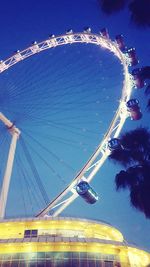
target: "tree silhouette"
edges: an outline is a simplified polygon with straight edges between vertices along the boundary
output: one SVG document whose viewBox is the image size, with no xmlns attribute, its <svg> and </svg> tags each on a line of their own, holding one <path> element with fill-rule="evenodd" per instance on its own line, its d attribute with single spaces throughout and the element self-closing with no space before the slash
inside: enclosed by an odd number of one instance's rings
<svg viewBox="0 0 150 267">
<path fill-rule="evenodd" d="M 101 0 L 99 1 L 101 5 L 102 11 L 108 14 L 112 14 L 112 13 L 120 11 L 121 9 L 125 7 L 127 1 L 125 0 L 114 0 L 116 1 L 108 0 Z"/>
<path fill-rule="evenodd" d="M 146 66 L 142 68 L 141 69 L 141 74 L 140 74 L 143 80 L 150 80 L 150 66 Z M 148 95 L 150 95 L 150 85 L 149 83 L 145 90 L 145 94 Z M 147 105 L 149 112 L 150 110 L 150 99 L 148 99 L 148 103 Z"/>
<path fill-rule="evenodd" d="M 146 67 L 142 67 L 140 73 L 141 77 L 143 80 L 150 79 L 150 66 L 144 66 Z"/>
<path fill-rule="evenodd" d="M 139 75 L 140 79 L 144 80 L 142 81 L 150 80 L 150 66 L 146 66 L 139 69 Z M 145 94 L 146 96 L 150 95 L 150 84 L 148 84 L 145 90 Z M 148 103 L 147 105 L 149 112 L 150 110 L 150 99 L 148 99 Z"/>
<path fill-rule="evenodd" d="M 124 189 L 128 189 L 130 192 L 130 202 L 132 206 L 144 213 L 147 218 L 150 218 L 150 207 L 149 203 L 150 185 L 150 132 L 147 128 L 140 127 L 132 131 L 126 133 L 122 135 L 120 139 L 121 147 L 111 152 L 109 158 L 125 167 L 125 170 L 121 170 L 115 177 L 116 188 L 117 190 Z"/>
<path fill-rule="evenodd" d="M 139 27 L 149 27 L 150 25 L 150 1 L 148 0 L 114 0 L 98 0 L 98 1 L 100 4 L 102 11 L 106 13 L 107 14 L 111 14 L 119 11 L 125 7 L 128 3 L 128 8 L 131 14 L 131 21 L 136 25 Z"/>
<path fill-rule="evenodd" d="M 149 84 L 146 89 L 145 92 L 145 94 L 150 94 L 150 84 Z M 147 105 L 149 112 L 150 110 L 150 99 L 148 99 L 148 103 Z"/>
<path fill-rule="evenodd" d="M 136 25 L 141 27 L 150 26 L 150 1 L 146 0 L 133 0 L 129 5 L 129 9 L 131 13 L 131 19 Z"/>
</svg>

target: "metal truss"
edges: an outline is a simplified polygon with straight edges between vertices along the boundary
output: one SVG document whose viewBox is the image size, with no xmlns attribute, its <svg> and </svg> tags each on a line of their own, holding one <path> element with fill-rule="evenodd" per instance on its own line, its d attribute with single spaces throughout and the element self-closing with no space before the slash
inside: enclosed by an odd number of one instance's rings
<svg viewBox="0 0 150 267">
<path fill-rule="evenodd" d="M 53 217 L 57 216 L 69 205 L 78 197 L 75 188 L 77 184 L 80 180 L 85 179 L 89 182 L 92 180 L 107 158 L 110 152 L 107 146 L 108 140 L 114 137 L 118 137 L 126 119 L 128 117 L 128 113 L 126 107 L 126 103 L 130 98 L 130 97 L 134 83 L 132 76 L 129 72 L 128 68 L 130 61 L 127 55 L 122 53 L 118 46 L 116 42 L 99 34 L 94 34 L 90 32 L 76 33 L 71 32 L 57 37 L 53 36 L 46 40 L 42 42 L 38 43 L 36 42 L 26 49 L 22 51 L 18 51 L 11 57 L 4 61 L 0 61 L 0 73 L 1 73 L 17 63 L 33 55 L 41 52 L 48 49 L 63 45 L 77 43 L 88 43 L 97 45 L 110 51 L 118 58 L 123 66 L 124 81 L 123 82 L 122 95 L 119 104 L 118 108 L 106 133 L 102 140 L 92 155 L 83 167 L 77 174 L 70 184 L 54 199 L 40 212 L 35 216 L 44 216 L 50 212 Z"/>
</svg>

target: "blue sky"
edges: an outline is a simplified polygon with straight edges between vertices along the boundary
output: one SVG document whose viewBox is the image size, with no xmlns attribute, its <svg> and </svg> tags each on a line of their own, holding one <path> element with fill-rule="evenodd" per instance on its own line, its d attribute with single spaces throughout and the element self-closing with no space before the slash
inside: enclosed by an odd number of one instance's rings
<svg viewBox="0 0 150 267">
<path fill-rule="evenodd" d="M 122 78 L 122 68 L 116 58 L 111 54 L 103 50 L 99 51 L 98 47 L 77 45 L 68 47 L 58 48 L 36 56 L 20 63 L 1 76 L 0 84 L 1 90 L 1 108 L 21 129 L 26 145 L 30 147 L 32 159 L 37 165 L 50 200 L 64 187 L 64 183 L 68 183 L 73 175 L 89 156 L 104 134 L 111 119 L 111 115 L 116 109 L 121 92 Z M 72 28 L 74 32 L 82 31 L 85 26 L 91 27 L 93 33 L 98 33 L 103 27 L 107 27 L 113 40 L 117 34 L 123 33 L 128 48 L 135 45 L 141 66 L 149 64 L 150 49 L 149 45 L 150 37 L 148 29 L 137 29 L 130 21 L 127 9 L 111 16 L 105 16 L 101 11 L 97 0 L 70 1 L 66 0 L 58 1 L 54 0 L 46 1 L 6 1 L 1 4 L 1 14 L 0 18 L 1 34 L 0 56 L 3 60 L 10 56 L 18 49 L 22 50 L 30 45 L 34 40 L 39 41 L 45 40 L 51 33 L 58 35 L 64 33 L 67 29 Z M 131 208 L 128 199 L 128 192 L 116 192 L 114 182 L 115 173 L 120 170 L 120 166 L 115 166 L 107 160 L 92 182 L 92 186 L 96 188 L 101 200 L 93 206 L 87 204 L 79 198 L 63 213 L 72 216 L 79 216 L 107 221 L 119 229 L 128 241 L 150 250 L 149 243 L 150 222 L 142 214 Z M 9 199 L 7 207 L 7 216 L 24 216 L 38 210 L 36 200 L 24 197 L 22 191 L 26 194 L 25 185 L 31 198 L 35 184 L 19 179 L 26 174 L 29 180 L 32 173 L 19 144 L 17 150 L 18 157 L 13 173 Z M 138 125 L 148 125 L 149 116 L 146 112 L 143 90 L 134 91 L 134 95 L 140 100 L 144 116 L 140 122 L 132 122 L 128 119 L 123 130 L 133 129 Z M 54 114 L 53 102 L 61 96 L 63 91 L 70 92 L 63 103 L 71 103 L 73 98 L 78 105 L 77 110 L 75 105 L 71 104 L 71 113 L 62 107 L 63 113 Z M 50 114 L 44 112 L 41 100 L 44 92 L 48 89 L 49 84 L 51 89 L 51 121 L 53 125 L 50 134 L 47 123 Z M 5 136 L 4 130 L 1 125 L 4 151 L 4 157 L 6 159 L 9 136 Z M 83 102 L 79 102 L 81 95 L 91 108 L 90 113 L 86 105 L 82 108 Z M 45 114 L 46 118 L 44 125 L 35 118 Z M 22 171 L 17 167 L 17 163 L 26 166 Z M 44 99 L 44 108 L 49 102 L 49 98 Z M 51 165 L 46 167 L 43 159 Z M 42 146 L 47 147 L 51 153 L 47 152 Z M 27 115 L 28 111 L 32 115 L 30 119 Z M 64 120 L 64 116 L 70 116 L 68 120 Z M 35 89 L 37 89 L 37 97 L 35 97 Z M 55 157 L 51 154 L 55 150 Z M 22 94 L 17 96 L 16 91 Z M 59 127 L 54 122 L 59 124 L 63 127 Z M 63 160 L 65 165 L 59 161 Z M 70 169 L 65 164 L 69 164 Z M 47 178 L 51 174 L 51 179 Z"/>
</svg>

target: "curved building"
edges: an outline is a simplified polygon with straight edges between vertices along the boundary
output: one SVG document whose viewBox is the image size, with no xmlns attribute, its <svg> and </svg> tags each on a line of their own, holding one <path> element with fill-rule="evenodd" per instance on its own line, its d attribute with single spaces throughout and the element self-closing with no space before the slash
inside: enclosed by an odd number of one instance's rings
<svg viewBox="0 0 150 267">
<path fill-rule="evenodd" d="M 64 217 L 52 218 L 54 217 L 48 217 L 44 218 L 30 218 L 26 219 L 4 220 L 0 222 L 0 266 L 15 267 L 27 266 L 40 267 L 123 267 L 133 266 L 136 267 L 146 267 L 150 266 L 150 254 L 134 246 L 127 243 L 124 239 L 122 234 L 115 228 L 110 225 L 103 222 L 76 218 Z"/>
</svg>

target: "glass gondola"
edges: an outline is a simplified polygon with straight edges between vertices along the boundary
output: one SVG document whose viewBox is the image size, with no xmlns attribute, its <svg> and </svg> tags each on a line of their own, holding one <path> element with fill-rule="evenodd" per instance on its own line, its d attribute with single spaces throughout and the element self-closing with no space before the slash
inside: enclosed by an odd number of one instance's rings
<svg viewBox="0 0 150 267">
<path fill-rule="evenodd" d="M 81 181 L 81 183 L 80 181 L 76 187 L 76 190 L 79 195 L 88 203 L 90 204 L 94 204 L 98 199 L 98 195 L 97 194 L 89 184 L 89 183 L 85 181 Z"/>
</svg>

